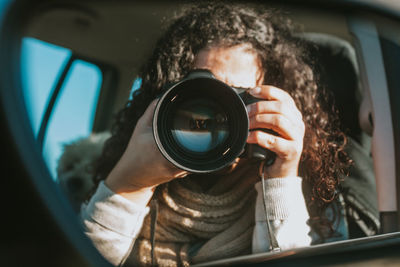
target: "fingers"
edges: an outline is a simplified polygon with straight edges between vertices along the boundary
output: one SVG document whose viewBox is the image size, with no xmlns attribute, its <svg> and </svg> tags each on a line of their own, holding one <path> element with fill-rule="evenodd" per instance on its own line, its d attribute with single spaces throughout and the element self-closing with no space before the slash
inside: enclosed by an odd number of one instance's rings
<svg viewBox="0 0 400 267">
<path fill-rule="evenodd" d="M 248 116 L 251 117 L 258 114 L 281 114 L 294 123 L 302 120 L 302 114 L 292 102 L 291 103 L 274 100 L 269 101 L 261 101 L 251 104 L 247 106 Z"/>
<path fill-rule="evenodd" d="M 251 90 L 250 92 L 254 97 L 267 99 L 267 101 L 259 101 L 247 106 L 250 123 L 250 129 L 256 129 L 260 128 L 271 129 L 278 133 L 282 137 L 289 140 L 302 139 L 304 135 L 305 128 L 301 113 L 296 106 L 295 102 L 289 94 L 283 90 L 272 86 L 262 85 Z"/>
<path fill-rule="evenodd" d="M 254 96 L 255 97 L 268 100 L 278 100 L 282 102 L 290 102 L 294 104 L 294 101 L 290 95 L 285 91 L 279 88 L 273 86 L 267 85 L 261 85 L 263 86 L 258 86 L 250 90 L 250 94 Z"/>
<path fill-rule="evenodd" d="M 267 85 L 263 85 L 257 87 L 250 90 L 250 94 L 257 98 L 262 99 L 269 100 L 267 101 L 261 101 L 248 105 L 249 116 L 259 113 L 277 113 L 282 114 L 288 118 L 297 121 L 302 119 L 302 114 L 298 109 L 292 97 L 285 91 L 279 88 L 272 86 Z"/>
<path fill-rule="evenodd" d="M 253 89 L 250 92 L 255 98 L 264 99 L 247 106 L 250 124 L 249 128 L 253 130 L 249 132 L 247 142 L 255 144 L 272 151 L 281 159 L 279 162 L 293 162 L 294 170 L 302 152 L 305 127 L 301 113 L 298 109 L 293 99 L 288 93 L 281 89 L 271 86 L 264 85 Z M 261 129 L 270 129 L 277 133 L 278 136 L 264 131 Z M 276 161 L 275 164 L 279 165 Z M 283 166 L 282 164 L 278 169 Z"/>
<path fill-rule="evenodd" d="M 302 128 L 300 123 L 296 124 L 293 123 L 288 119 L 284 116 L 280 114 L 258 114 L 250 117 L 250 129 L 270 129 L 276 132 L 282 137 L 286 139 L 293 140 L 297 139 L 302 138 L 304 130 Z"/>
<path fill-rule="evenodd" d="M 302 139 L 300 143 L 299 140 L 287 140 L 282 137 L 261 131 L 251 131 L 248 137 L 247 142 L 253 144 L 257 144 L 264 148 L 268 149 L 277 154 L 278 157 L 282 159 L 290 159 L 299 157 L 301 155 L 303 146 L 302 143 Z"/>
</svg>

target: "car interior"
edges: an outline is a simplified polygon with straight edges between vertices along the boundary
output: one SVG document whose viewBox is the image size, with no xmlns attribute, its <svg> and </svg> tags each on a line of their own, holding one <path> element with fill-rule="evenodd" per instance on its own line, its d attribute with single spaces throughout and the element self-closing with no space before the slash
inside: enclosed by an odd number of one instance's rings
<svg viewBox="0 0 400 267">
<path fill-rule="evenodd" d="M 391 99 L 397 80 L 391 80 L 387 73 L 397 67 L 391 53 L 399 53 L 399 44 L 396 23 L 369 13 L 358 13 L 353 10 L 318 9 L 308 5 L 265 3 L 278 10 L 298 24 L 301 31 L 297 37 L 306 43 L 314 71 L 319 74 L 319 85 L 329 92 L 331 105 L 336 107 L 340 119 L 341 127 L 349 139 L 348 152 L 354 163 L 341 185 L 340 190 L 345 193 L 346 214 L 349 218 L 350 239 L 361 239 L 399 231 L 397 207 L 399 202 L 396 191 L 399 185 L 396 161 L 399 152 L 397 138 L 394 133 L 399 130 L 393 122 L 397 116 Z M 41 97 L 41 107 L 36 127 L 31 119 L 32 134 L 37 142 L 38 149 L 45 156 L 46 145 L 53 136 L 49 130 L 55 119 L 73 128 L 79 116 L 60 116 L 56 111 L 64 99 L 74 64 L 79 61 L 94 67 L 100 77 L 89 113 L 88 131 L 70 136 L 66 139 L 54 141 L 58 154 L 48 152 L 46 160 L 52 156 L 53 164 L 48 166 L 53 187 L 75 215 L 69 219 L 79 226 L 79 207 L 91 185 L 89 165 L 100 155 L 103 144 L 110 135 L 115 114 L 124 106 L 134 90 L 140 87 L 139 69 L 151 52 L 157 39 L 162 33 L 169 18 L 173 17 L 179 6 L 177 2 L 112 1 L 38 1 L 23 20 L 21 39 L 38 41 L 42 45 L 65 49 L 69 51 L 55 70 L 55 76 Z M 209 263 L 218 265 L 262 262 L 267 260 L 271 261 L 288 256 L 289 252 L 251 255 Z M 28 80 L 40 75 L 40 69 L 24 68 L 32 58 L 29 53 L 33 52 L 21 45 L 21 70 Z M 34 83 L 25 82 L 25 101 L 39 101 L 39 96 L 33 97 L 36 89 Z M 79 98 L 79 91 L 75 100 L 70 100 L 67 107 L 74 109 L 89 102 Z M 333 244 L 320 245 L 320 251 L 328 251 Z M 345 249 L 351 246 L 338 242 L 335 249 Z M 26 113 L 32 112 L 34 103 L 26 105 Z M 293 254 L 301 253 L 305 249 L 295 249 Z M 378 55 L 374 49 L 382 50 Z M 43 63 L 46 59 L 36 58 Z M 382 92 L 386 88 L 387 94 Z"/>
</svg>

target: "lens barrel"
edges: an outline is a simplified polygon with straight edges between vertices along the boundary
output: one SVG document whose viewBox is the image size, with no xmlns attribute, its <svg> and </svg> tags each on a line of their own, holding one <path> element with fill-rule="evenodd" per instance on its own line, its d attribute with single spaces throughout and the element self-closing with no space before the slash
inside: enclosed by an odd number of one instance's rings
<svg viewBox="0 0 400 267">
<path fill-rule="evenodd" d="M 247 138 L 249 130 L 249 121 L 243 96 L 238 94 L 233 88 L 215 78 L 208 70 L 194 70 L 181 81 L 173 85 L 161 96 L 156 107 L 153 119 L 153 132 L 156 143 L 163 156 L 177 167 L 193 173 L 208 173 L 220 170 L 228 166 L 245 151 Z M 266 150 L 256 146 L 256 154 Z"/>
</svg>

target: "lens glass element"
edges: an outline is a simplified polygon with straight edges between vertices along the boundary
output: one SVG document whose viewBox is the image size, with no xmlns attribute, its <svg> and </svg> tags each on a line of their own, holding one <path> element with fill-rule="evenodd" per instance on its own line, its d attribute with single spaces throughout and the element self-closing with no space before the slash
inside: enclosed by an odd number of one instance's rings
<svg viewBox="0 0 400 267">
<path fill-rule="evenodd" d="M 192 100 L 186 101 L 177 107 L 173 117 L 171 133 L 175 141 L 182 149 L 192 153 L 206 153 L 218 147 L 223 145 L 228 136 L 229 130 L 229 123 L 227 115 L 216 102 L 208 98 L 198 98 Z"/>
</svg>

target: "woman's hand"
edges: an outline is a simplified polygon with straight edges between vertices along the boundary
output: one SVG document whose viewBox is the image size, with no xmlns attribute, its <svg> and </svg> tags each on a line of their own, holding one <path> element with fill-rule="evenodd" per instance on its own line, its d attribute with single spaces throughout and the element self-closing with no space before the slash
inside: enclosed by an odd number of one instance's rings
<svg viewBox="0 0 400 267">
<path fill-rule="evenodd" d="M 272 86 L 262 85 L 249 91 L 254 97 L 267 100 L 265 101 L 260 101 L 247 106 L 250 123 L 250 129 L 264 128 L 273 130 L 280 135 L 278 136 L 258 130 L 249 132 L 247 143 L 257 144 L 262 147 L 270 150 L 276 153 L 277 157 L 274 163 L 266 169 L 267 178 L 297 176 L 299 163 L 303 148 L 303 141 L 305 130 L 305 126 L 303 121 L 301 112 L 297 108 L 295 103 L 291 96 L 283 90 Z"/>
<path fill-rule="evenodd" d="M 156 104 L 156 99 L 149 106 L 142 117 L 138 121 L 126 149 L 118 162 L 105 181 L 106 185 L 113 191 L 135 202 L 143 202 L 147 203 L 150 199 L 155 186 L 169 181 L 176 178 L 185 176 L 186 172 L 177 168 L 163 157 L 156 145 L 153 135 L 152 128 L 152 123 L 153 115 Z"/>
</svg>

